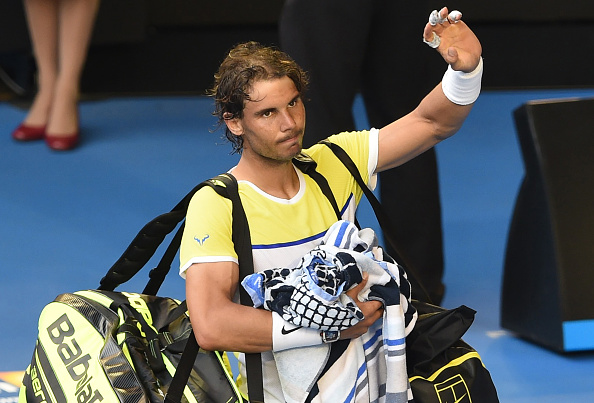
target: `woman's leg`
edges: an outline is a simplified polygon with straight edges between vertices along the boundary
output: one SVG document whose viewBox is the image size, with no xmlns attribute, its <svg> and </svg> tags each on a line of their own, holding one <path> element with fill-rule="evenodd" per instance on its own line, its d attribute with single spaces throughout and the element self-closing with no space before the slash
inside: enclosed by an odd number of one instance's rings
<svg viewBox="0 0 594 403">
<path fill-rule="evenodd" d="M 58 59 L 57 39 L 58 31 L 58 2 L 54 0 L 24 0 L 24 4 L 33 51 L 38 71 L 38 91 L 24 122 L 27 126 L 46 126 L 49 117 L 57 75 Z"/>
<path fill-rule="evenodd" d="M 58 19 L 59 23 L 58 34 L 58 71 L 47 129 L 47 134 L 56 137 L 74 135 L 78 130 L 78 120 L 77 105 L 79 93 L 80 78 L 83 70 L 99 4 L 99 0 L 60 0 L 58 7 Z"/>
</svg>

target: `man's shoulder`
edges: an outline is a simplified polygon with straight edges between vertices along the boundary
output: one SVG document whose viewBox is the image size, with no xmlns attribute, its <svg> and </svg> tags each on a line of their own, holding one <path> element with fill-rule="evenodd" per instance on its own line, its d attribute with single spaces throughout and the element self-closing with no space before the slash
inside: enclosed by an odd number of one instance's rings
<svg viewBox="0 0 594 403">
<path fill-rule="evenodd" d="M 331 136 L 325 139 L 324 141 L 332 142 L 340 146 L 348 152 L 351 150 L 357 149 L 363 146 L 367 146 L 369 142 L 370 131 L 365 130 L 363 131 L 342 132 Z M 315 159 L 319 153 L 324 153 L 331 152 L 328 147 L 321 142 L 319 142 L 304 150 L 305 153 L 311 156 Z"/>
<path fill-rule="evenodd" d="M 189 209 L 195 208 L 200 206 L 202 209 L 206 207 L 210 208 L 218 206 L 219 207 L 226 205 L 230 205 L 231 201 L 227 198 L 221 195 L 211 186 L 207 184 L 196 191 L 192 197 L 189 203 Z M 221 182 L 217 182 L 216 177 L 204 181 L 209 182 L 216 186 L 226 186 Z"/>
<path fill-rule="evenodd" d="M 328 137 L 326 141 L 336 144 L 342 148 L 353 160 L 357 165 L 362 164 L 367 164 L 370 148 L 370 131 L 355 131 L 353 132 L 344 132 Z M 331 170 L 336 164 L 343 165 L 334 155 L 330 148 L 320 142 L 304 150 L 304 154 L 316 162 L 318 166 L 329 166 Z"/>
</svg>

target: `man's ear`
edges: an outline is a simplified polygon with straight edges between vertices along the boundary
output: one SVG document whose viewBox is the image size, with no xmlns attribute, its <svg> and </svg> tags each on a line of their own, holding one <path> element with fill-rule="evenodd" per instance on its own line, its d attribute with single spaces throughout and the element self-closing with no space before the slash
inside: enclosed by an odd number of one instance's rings
<svg viewBox="0 0 594 403">
<path fill-rule="evenodd" d="M 225 125 L 226 123 L 228 129 L 235 135 L 242 135 L 243 133 L 243 128 L 241 122 L 241 120 L 237 118 L 232 118 L 230 119 L 226 119 L 225 121 Z"/>
</svg>

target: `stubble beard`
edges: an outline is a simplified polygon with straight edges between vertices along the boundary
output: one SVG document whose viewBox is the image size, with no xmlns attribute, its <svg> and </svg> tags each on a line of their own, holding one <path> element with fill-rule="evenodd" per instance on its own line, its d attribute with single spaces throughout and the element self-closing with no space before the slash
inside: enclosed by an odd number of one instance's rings
<svg viewBox="0 0 594 403">
<path fill-rule="evenodd" d="M 304 130 L 300 130 L 278 143 L 281 145 L 286 141 L 292 139 L 296 139 L 296 143 L 291 147 L 295 147 L 295 150 L 289 155 L 285 156 L 277 154 L 275 158 L 270 158 L 271 160 L 275 160 L 281 163 L 291 162 L 293 158 L 300 154 L 303 148 L 303 142 Z M 264 154 L 263 157 L 267 157 Z"/>
<path fill-rule="evenodd" d="M 273 166 L 283 165 L 293 160 L 293 158 L 300 154 L 303 148 L 303 142 L 304 130 L 301 129 L 282 139 L 276 142 L 274 145 L 264 146 L 264 144 L 251 143 L 247 137 L 244 141 L 244 146 L 243 155 L 250 154 L 255 158 L 261 161 L 266 165 Z M 292 139 L 296 139 L 296 143 L 289 146 L 290 149 L 283 143 Z"/>
</svg>

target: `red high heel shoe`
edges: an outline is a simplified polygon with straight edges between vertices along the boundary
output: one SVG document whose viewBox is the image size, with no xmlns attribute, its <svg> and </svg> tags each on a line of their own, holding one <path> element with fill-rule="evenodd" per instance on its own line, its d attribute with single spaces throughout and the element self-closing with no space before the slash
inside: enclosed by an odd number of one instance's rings
<svg viewBox="0 0 594 403">
<path fill-rule="evenodd" d="M 64 151 L 71 150 L 77 147 L 80 142 L 80 132 L 78 129 L 76 132 L 67 136 L 62 136 L 48 135 L 46 132 L 45 139 L 46 143 L 50 149 L 58 151 Z"/>
<path fill-rule="evenodd" d="M 45 136 L 46 126 L 31 126 L 21 123 L 12 133 L 12 138 L 17 141 L 33 141 L 42 140 Z"/>
</svg>

